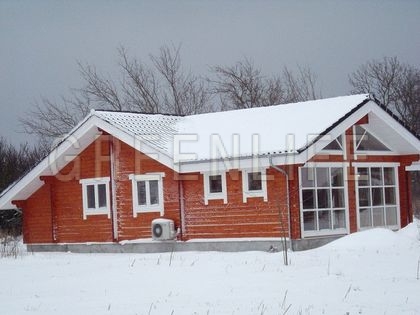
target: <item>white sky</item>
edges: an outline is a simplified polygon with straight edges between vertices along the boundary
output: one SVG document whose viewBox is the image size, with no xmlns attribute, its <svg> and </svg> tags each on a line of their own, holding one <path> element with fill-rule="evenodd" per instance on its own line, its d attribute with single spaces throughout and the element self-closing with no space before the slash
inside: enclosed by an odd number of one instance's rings
<svg viewBox="0 0 420 315">
<path fill-rule="evenodd" d="M 80 87 L 82 83 L 76 65 L 76 60 L 95 64 L 99 69 L 111 74 L 116 72 L 117 46 L 122 45 L 128 48 L 130 53 L 140 58 L 147 58 L 149 53 L 155 53 L 162 44 L 182 44 L 183 63 L 198 74 L 205 74 L 210 65 L 221 64 L 231 64 L 245 56 L 250 57 L 268 73 L 279 72 L 284 65 L 293 68 L 298 64 L 310 66 L 317 75 L 324 97 L 348 94 L 349 90 L 347 75 L 369 59 L 396 55 L 401 61 L 420 66 L 420 1 L 411 0 L 389 1 L 384 0 L 366 1 L 152 1 L 23 1 L 0 0 L 0 135 L 15 143 L 31 139 L 26 135 L 17 132 L 22 129 L 17 120 L 42 96 L 54 99 L 68 92 L 70 87 Z"/>
</svg>

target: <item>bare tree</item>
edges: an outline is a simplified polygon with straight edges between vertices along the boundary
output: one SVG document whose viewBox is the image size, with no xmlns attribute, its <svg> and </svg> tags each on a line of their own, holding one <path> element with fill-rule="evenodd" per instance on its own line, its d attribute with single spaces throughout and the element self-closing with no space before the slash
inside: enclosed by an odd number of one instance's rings
<svg viewBox="0 0 420 315">
<path fill-rule="evenodd" d="M 283 79 L 285 92 L 285 103 L 294 102 L 298 102 L 310 100 L 314 100 L 322 97 L 321 93 L 317 86 L 317 78 L 316 76 L 309 67 L 297 66 L 297 74 L 293 73 L 288 67 L 284 67 L 283 72 Z"/>
<path fill-rule="evenodd" d="M 72 90 L 70 98 L 62 97 L 60 102 L 56 102 L 46 98 L 42 98 L 41 103 L 38 102 L 34 105 L 34 109 L 31 110 L 22 118 L 20 120 L 26 133 L 38 136 L 42 143 L 47 145 L 52 143 L 53 140 L 61 137 L 72 128 L 84 117 L 88 114 L 91 108 L 91 101 L 88 95 L 82 91 L 78 90 Z"/>
<path fill-rule="evenodd" d="M 77 62 L 81 76 L 85 84 L 82 88 L 72 89 L 70 97 L 62 97 L 59 103 L 46 98 L 35 104 L 34 109 L 29 112 L 21 120 L 25 132 L 37 135 L 47 143 L 51 143 L 56 138 L 66 133 L 80 121 L 92 108 L 122 111 L 134 111 L 146 113 L 163 113 L 181 115 L 195 114 L 210 111 L 210 93 L 208 92 L 207 81 L 189 71 L 185 70 L 182 65 L 180 53 L 180 47 L 170 46 L 162 46 L 157 55 L 150 55 L 150 62 L 147 64 L 136 58 L 129 56 L 127 50 L 123 47 L 118 48 L 119 56 L 118 65 L 121 71 L 121 77 L 114 79 L 99 73 L 95 66 Z"/>
<path fill-rule="evenodd" d="M 373 93 L 381 103 L 392 110 L 401 118 L 404 123 L 418 133 L 420 132 L 420 69 L 413 66 L 401 63 L 396 57 L 386 57 L 381 60 L 372 60 L 362 65 L 354 72 L 349 75 L 349 82 L 353 88 L 351 93 Z"/>
<path fill-rule="evenodd" d="M 194 75 L 189 71 L 184 71 L 182 68 L 180 54 L 180 47 L 171 47 L 164 46 L 160 48 L 160 54 L 157 56 L 151 56 L 153 63 L 159 74 L 163 77 L 162 93 L 161 100 L 167 112 L 179 115 L 188 115 L 206 112 L 210 110 L 209 101 L 209 93 L 204 81 L 199 77 Z"/>
<path fill-rule="evenodd" d="M 309 100 L 318 98 L 321 94 L 317 92 L 316 81 L 316 77 L 309 68 L 298 67 L 298 71 L 297 75 L 285 66 L 281 75 L 277 75 L 269 77 L 263 75 L 261 69 L 257 67 L 250 59 L 246 58 L 236 63 L 232 66 L 216 66 L 211 69 L 217 78 L 208 80 L 213 84 L 213 93 L 219 96 L 223 109 L 247 108 Z"/>
</svg>

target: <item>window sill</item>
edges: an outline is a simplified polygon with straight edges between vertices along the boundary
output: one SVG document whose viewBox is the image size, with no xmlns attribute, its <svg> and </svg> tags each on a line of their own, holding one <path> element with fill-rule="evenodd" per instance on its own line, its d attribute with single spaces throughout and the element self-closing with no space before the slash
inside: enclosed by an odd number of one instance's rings
<svg viewBox="0 0 420 315">
<path fill-rule="evenodd" d="M 219 194 L 214 194 L 205 196 L 205 205 L 208 205 L 209 201 L 212 200 L 223 200 L 223 203 L 226 204 L 227 204 L 227 197 L 226 195 L 222 193 L 217 193 Z"/>
<path fill-rule="evenodd" d="M 263 198 L 264 202 L 267 202 L 268 200 L 267 195 L 265 191 L 251 191 L 253 192 L 248 191 L 243 193 L 243 202 L 246 203 L 248 198 L 259 198 L 257 197 Z"/>
<path fill-rule="evenodd" d="M 152 207 L 148 208 L 144 208 L 138 209 L 140 208 L 134 209 L 133 213 L 134 217 L 137 217 L 138 214 L 147 213 L 160 213 L 160 215 L 162 215 L 164 214 L 164 210 L 163 207 Z"/>
<path fill-rule="evenodd" d="M 318 237 L 327 236 L 340 235 L 344 235 L 348 234 L 348 233 L 347 229 L 343 228 L 342 229 L 328 230 L 314 231 L 302 232 L 302 238 Z"/>
<path fill-rule="evenodd" d="M 86 220 L 88 216 L 97 215 L 107 215 L 108 219 L 110 219 L 110 212 L 107 208 L 107 210 L 95 210 L 97 211 L 90 210 L 88 211 L 84 211 L 83 216 L 84 220 Z"/>
</svg>

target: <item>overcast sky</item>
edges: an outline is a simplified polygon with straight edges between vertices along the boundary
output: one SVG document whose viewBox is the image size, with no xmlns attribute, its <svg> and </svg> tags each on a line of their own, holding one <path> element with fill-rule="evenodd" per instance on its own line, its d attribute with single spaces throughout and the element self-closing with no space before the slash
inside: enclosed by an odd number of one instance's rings
<svg viewBox="0 0 420 315">
<path fill-rule="evenodd" d="M 389 1 L 382 0 L 370 1 L 33 1 L 0 0 L 0 135 L 15 143 L 29 140 L 28 136 L 19 132 L 22 128 L 17 120 L 42 96 L 55 99 L 68 93 L 69 88 L 82 86 L 76 64 L 77 60 L 96 65 L 100 71 L 111 74 L 116 71 L 117 47 L 122 44 L 135 56 L 146 59 L 149 53 L 156 53 L 162 44 L 182 44 L 183 63 L 196 73 L 205 74 L 211 64 L 232 64 L 245 56 L 250 57 L 267 73 L 278 73 L 283 66 L 294 67 L 298 64 L 310 66 L 317 76 L 324 97 L 348 94 L 350 89 L 347 76 L 361 64 L 372 58 L 381 58 L 385 56 L 396 56 L 402 61 L 420 67 L 420 1 L 409 0 Z"/>
</svg>

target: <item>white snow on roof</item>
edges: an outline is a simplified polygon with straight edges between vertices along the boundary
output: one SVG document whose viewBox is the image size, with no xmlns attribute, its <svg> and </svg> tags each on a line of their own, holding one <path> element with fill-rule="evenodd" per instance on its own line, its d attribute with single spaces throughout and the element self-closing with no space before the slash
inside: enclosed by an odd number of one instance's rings
<svg viewBox="0 0 420 315">
<path fill-rule="evenodd" d="M 369 97 L 367 94 L 361 94 L 296 103 L 229 111 L 186 116 L 176 116 L 100 111 L 95 111 L 96 115 L 121 129 L 138 136 L 143 136 L 150 144 L 172 156 L 174 152 L 174 145 L 179 145 L 179 152 L 195 154 L 195 160 L 211 159 L 215 141 L 223 145 L 228 157 L 249 156 L 258 151 L 259 154 L 290 151 L 285 138 L 290 134 L 294 140 L 293 153 L 306 146 L 308 142 L 331 126 Z M 184 135 L 192 136 L 195 140 L 184 141 Z M 174 135 L 178 135 L 179 142 L 174 143 Z M 258 142 L 258 148 L 253 143 L 253 136 Z"/>
<path fill-rule="evenodd" d="M 158 114 L 145 114 L 121 112 L 101 111 L 95 111 L 95 115 L 121 129 L 133 135 L 139 136 L 152 145 L 161 150 L 171 155 L 172 149 L 173 136 L 177 134 L 176 123 L 184 117 Z"/>
</svg>

